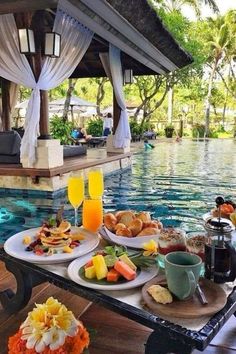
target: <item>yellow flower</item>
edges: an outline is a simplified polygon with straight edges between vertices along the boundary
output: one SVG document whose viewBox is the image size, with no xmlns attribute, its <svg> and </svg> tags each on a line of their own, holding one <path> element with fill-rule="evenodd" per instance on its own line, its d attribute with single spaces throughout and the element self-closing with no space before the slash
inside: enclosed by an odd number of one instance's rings
<svg viewBox="0 0 236 354">
<path fill-rule="evenodd" d="M 21 326 L 22 330 L 22 339 L 27 341 L 26 345 L 28 349 L 34 348 L 37 353 L 42 352 L 46 346 L 49 346 L 53 351 L 63 345 L 67 336 L 74 337 L 78 332 L 79 321 L 77 321 L 72 312 L 68 310 L 65 306 L 52 297 L 51 297 L 43 304 L 36 304 L 36 308 L 34 308 L 32 312 L 29 313 L 27 318 Z"/>
<path fill-rule="evenodd" d="M 156 255 L 158 253 L 158 249 L 157 244 L 152 238 L 149 242 L 143 244 L 142 246 L 144 250 L 143 255 L 146 256 Z"/>
</svg>

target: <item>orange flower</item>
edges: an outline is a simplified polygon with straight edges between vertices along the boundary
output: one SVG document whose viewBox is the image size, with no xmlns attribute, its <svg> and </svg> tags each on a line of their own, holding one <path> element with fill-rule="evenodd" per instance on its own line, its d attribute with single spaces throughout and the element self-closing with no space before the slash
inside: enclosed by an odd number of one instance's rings
<svg viewBox="0 0 236 354">
<path fill-rule="evenodd" d="M 55 350 L 52 350 L 47 347 L 40 354 L 83 354 L 84 349 L 88 348 L 90 340 L 89 339 L 89 334 L 84 326 L 80 325 L 78 328 L 78 332 L 75 336 L 71 337 L 67 336 L 63 345 L 59 348 Z M 26 348 L 26 340 L 21 340 L 22 334 L 21 328 L 15 335 L 9 338 L 8 345 L 8 354 L 37 354 L 35 350 Z"/>
</svg>

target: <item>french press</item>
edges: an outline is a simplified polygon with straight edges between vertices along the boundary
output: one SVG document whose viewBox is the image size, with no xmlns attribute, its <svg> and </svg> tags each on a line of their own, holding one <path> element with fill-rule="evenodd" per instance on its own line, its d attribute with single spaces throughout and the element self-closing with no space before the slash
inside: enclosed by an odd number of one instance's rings
<svg viewBox="0 0 236 354">
<path fill-rule="evenodd" d="M 220 197 L 216 197 L 216 206 L 218 210 L 218 217 L 212 217 L 207 220 L 204 226 L 208 234 L 207 241 L 205 245 L 205 277 L 212 280 L 217 283 L 223 283 L 235 280 L 236 276 L 236 251 L 231 242 L 232 231 L 235 229 L 229 219 L 221 218 L 221 205 L 225 204 L 224 198 Z"/>
</svg>

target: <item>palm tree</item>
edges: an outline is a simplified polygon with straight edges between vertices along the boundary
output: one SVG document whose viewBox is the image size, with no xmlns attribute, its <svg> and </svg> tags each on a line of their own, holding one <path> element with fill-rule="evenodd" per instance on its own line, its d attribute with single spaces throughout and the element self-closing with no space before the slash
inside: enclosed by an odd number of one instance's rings
<svg viewBox="0 0 236 354">
<path fill-rule="evenodd" d="M 200 14 L 200 10 L 201 6 L 205 4 L 206 5 L 210 7 L 213 11 L 214 12 L 219 12 L 219 9 L 217 5 L 215 0 L 150 0 L 151 3 L 154 8 L 157 7 L 161 7 L 167 12 L 180 11 L 180 13 L 184 5 L 187 5 L 193 8 L 197 16 L 201 15 Z"/>
<path fill-rule="evenodd" d="M 155 8 L 160 8 L 160 7 L 166 12 L 180 12 L 184 5 L 188 5 L 188 6 L 192 7 L 198 17 L 200 16 L 201 10 L 201 6 L 204 4 L 209 6 L 213 11 L 214 12 L 219 12 L 219 9 L 217 5 L 215 0 L 150 0 L 151 5 Z M 173 115 L 174 93 L 174 89 L 175 88 L 171 87 L 168 92 L 168 124 L 171 124 Z"/>
<path fill-rule="evenodd" d="M 215 20 L 209 19 L 210 31 L 207 37 L 207 41 L 206 45 L 210 47 L 211 52 L 209 60 L 211 64 L 210 66 L 211 68 L 208 85 L 208 91 L 206 99 L 205 125 L 205 136 L 209 136 L 210 111 L 211 100 L 213 84 L 214 79 L 217 69 L 219 65 L 227 56 L 227 51 L 231 50 L 232 44 L 232 37 L 229 30 L 229 27 L 223 16 Z"/>
</svg>

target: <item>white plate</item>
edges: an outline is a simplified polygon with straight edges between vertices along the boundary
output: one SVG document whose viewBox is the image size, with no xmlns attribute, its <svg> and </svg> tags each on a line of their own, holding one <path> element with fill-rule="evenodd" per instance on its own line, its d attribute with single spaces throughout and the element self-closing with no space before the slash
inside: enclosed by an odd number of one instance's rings
<svg viewBox="0 0 236 354">
<path fill-rule="evenodd" d="M 26 245 L 23 244 L 23 238 L 26 236 L 30 236 L 33 240 L 40 228 L 33 228 L 18 233 L 14 235 L 7 240 L 4 245 L 4 250 L 10 255 L 16 258 L 30 262 L 40 264 L 49 264 L 60 263 L 72 260 L 76 258 L 84 255 L 96 248 L 99 243 L 99 237 L 96 233 L 91 233 L 81 228 L 81 231 L 84 235 L 85 239 L 81 241 L 80 245 L 74 249 L 72 253 L 65 253 L 55 254 L 48 256 L 40 256 L 35 254 L 31 251 L 25 251 Z M 74 226 L 71 231 L 75 231 Z"/>
<path fill-rule="evenodd" d="M 207 212 L 209 213 L 206 213 L 202 215 L 202 219 L 206 222 L 210 219 L 212 219 L 214 221 L 218 221 L 218 217 L 212 217 L 214 216 L 210 213 L 212 212 Z M 230 219 L 225 218 L 221 218 L 221 221 L 224 222 L 224 221 L 228 223 L 232 228 L 234 231 L 235 227 L 233 223 L 232 223 Z"/>
<path fill-rule="evenodd" d="M 90 253 L 80 258 L 75 260 L 69 264 L 68 269 L 68 274 L 71 279 L 78 284 L 90 288 L 100 290 L 125 290 L 137 287 L 143 285 L 157 275 L 158 271 L 158 267 L 156 266 L 151 267 L 147 268 L 143 268 L 134 280 L 125 282 L 121 284 L 107 285 L 88 282 L 79 276 L 79 272 L 80 268 L 86 264 L 90 260 L 94 253 Z"/>
<path fill-rule="evenodd" d="M 102 237 L 104 233 L 107 235 L 106 239 L 109 239 L 116 244 L 126 246 L 132 248 L 142 249 L 143 248 L 143 244 L 153 239 L 154 240 L 157 242 L 158 242 L 159 235 L 142 236 L 138 237 L 134 237 L 130 238 L 122 236 L 117 236 L 113 233 L 108 230 L 104 225 L 103 228 L 104 229 L 101 233 Z"/>
</svg>

